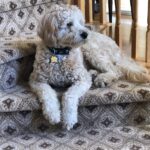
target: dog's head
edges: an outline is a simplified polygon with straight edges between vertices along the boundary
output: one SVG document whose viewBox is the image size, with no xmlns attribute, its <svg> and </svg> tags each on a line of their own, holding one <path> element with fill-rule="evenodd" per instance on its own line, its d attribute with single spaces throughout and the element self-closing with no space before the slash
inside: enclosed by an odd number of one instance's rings
<svg viewBox="0 0 150 150">
<path fill-rule="evenodd" d="M 84 43 L 88 35 L 88 31 L 86 27 L 85 29 L 84 22 L 85 24 L 84 18 L 81 12 L 76 6 L 62 5 L 57 5 L 57 4 L 52 6 L 47 14 L 45 14 L 40 23 L 38 27 L 38 34 L 47 46 L 52 47 L 68 47 L 72 48 L 73 47 L 77 47 Z"/>
</svg>

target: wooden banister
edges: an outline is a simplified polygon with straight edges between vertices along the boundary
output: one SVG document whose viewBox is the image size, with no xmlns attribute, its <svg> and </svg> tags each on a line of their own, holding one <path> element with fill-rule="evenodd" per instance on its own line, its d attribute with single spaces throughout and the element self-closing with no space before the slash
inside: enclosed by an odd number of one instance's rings
<svg viewBox="0 0 150 150">
<path fill-rule="evenodd" d="M 85 6 L 86 4 L 85 9 L 86 14 L 85 12 L 85 18 L 86 22 L 91 23 L 93 22 L 93 4 L 92 0 L 85 0 L 86 2 Z"/>
<path fill-rule="evenodd" d="M 132 58 L 136 59 L 137 45 L 137 31 L 138 17 L 138 0 L 133 0 L 131 1 L 132 11 L 132 39 L 131 54 Z"/>
<path fill-rule="evenodd" d="M 113 13 L 112 15 L 113 7 L 113 0 L 108 0 L 108 4 L 109 16 L 109 22 L 113 23 L 112 22 L 112 17 Z"/>
<path fill-rule="evenodd" d="M 100 24 L 106 24 L 106 0 L 99 0 L 100 8 Z"/>
<path fill-rule="evenodd" d="M 150 0 L 148 0 L 148 14 L 147 21 L 148 23 L 147 27 L 146 40 L 146 62 L 149 63 L 150 63 Z"/>
<path fill-rule="evenodd" d="M 131 52 L 132 58 L 136 59 L 137 55 L 137 36 L 138 18 L 138 0 L 132 0 L 128 1 L 130 2 L 132 9 L 132 30 L 131 35 L 132 33 L 131 48 Z M 69 0 L 73 2 L 73 4 L 77 5 L 81 10 L 85 16 L 86 20 L 86 22 L 91 23 L 93 22 L 93 4 L 92 0 Z M 114 0 L 115 2 L 116 15 L 115 32 L 115 40 L 117 44 L 121 47 L 122 47 L 121 32 L 121 0 Z M 148 0 L 148 19 L 147 36 L 146 53 L 146 61 L 149 62 L 150 62 L 150 25 L 150 0 Z M 106 0 L 99 0 L 100 10 L 100 15 L 99 19 L 100 25 L 107 26 L 106 11 Z"/>
<path fill-rule="evenodd" d="M 120 26 L 121 22 L 120 24 L 121 16 L 121 0 L 115 0 L 115 5 L 116 13 L 116 17 L 115 32 L 115 40 L 117 44 L 121 47 L 122 46 L 121 37 L 121 24 Z"/>
</svg>

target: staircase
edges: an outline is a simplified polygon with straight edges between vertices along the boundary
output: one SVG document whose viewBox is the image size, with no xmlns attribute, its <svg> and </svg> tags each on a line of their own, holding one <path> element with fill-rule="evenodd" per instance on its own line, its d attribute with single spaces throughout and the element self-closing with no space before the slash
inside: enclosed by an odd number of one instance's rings
<svg viewBox="0 0 150 150">
<path fill-rule="evenodd" d="M 52 3 L 61 3 L 63 0 L 19 0 L 21 1 L 13 0 L 0 0 L 0 149 L 5 150 L 39 150 L 43 149 L 54 150 L 88 149 L 92 150 L 97 149 L 113 149 L 117 150 L 124 149 L 150 149 L 150 127 L 148 126 L 150 123 L 150 83 L 142 84 L 132 83 L 125 81 L 120 81 L 113 83 L 109 88 L 97 88 L 93 87 L 87 92 L 85 96 L 80 99 L 79 115 L 78 117 L 79 121 L 70 132 L 63 129 L 61 124 L 53 126 L 48 123 L 44 118 L 41 111 L 41 105 L 39 102 L 38 98 L 30 89 L 28 85 L 28 79 L 32 69 L 36 47 L 40 40 L 36 34 L 36 30 L 38 22 L 41 18 L 48 10 Z"/>
</svg>

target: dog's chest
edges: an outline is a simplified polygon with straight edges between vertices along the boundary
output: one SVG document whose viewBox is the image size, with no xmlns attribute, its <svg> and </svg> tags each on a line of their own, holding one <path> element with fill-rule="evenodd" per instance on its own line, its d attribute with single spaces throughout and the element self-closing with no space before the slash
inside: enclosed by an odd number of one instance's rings
<svg viewBox="0 0 150 150">
<path fill-rule="evenodd" d="M 59 58 L 57 56 L 49 54 L 45 57 L 45 62 L 42 67 L 41 65 L 42 71 L 43 71 L 45 75 L 48 79 L 49 84 L 57 86 L 64 86 L 72 84 L 78 77 L 74 75 L 74 74 L 76 67 L 76 63 L 78 58 L 72 53 L 70 51 L 70 54 L 65 56 L 61 56 L 60 61 Z"/>
<path fill-rule="evenodd" d="M 66 67 L 64 64 L 65 63 L 50 63 L 49 66 L 49 73 L 48 71 L 49 76 L 48 80 L 49 84 L 59 86 L 64 86 L 70 84 L 71 84 L 71 83 L 73 80 L 73 71 L 71 71 L 67 68 Z"/>
</svg>

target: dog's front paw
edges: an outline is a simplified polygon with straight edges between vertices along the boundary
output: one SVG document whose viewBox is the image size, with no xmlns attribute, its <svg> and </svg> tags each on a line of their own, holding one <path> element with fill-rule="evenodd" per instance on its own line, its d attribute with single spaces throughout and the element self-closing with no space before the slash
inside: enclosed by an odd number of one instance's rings
<svg viewBox="0 0 150 150">
<path fill-rule="evenodd" d="M 50 119 L 52 124 L 56 124 L 60 122 L 61 121 L 61 117 L 60 112 L 54 112 L 50 115 Z"/>
<path fill-rule="evenodd" d="M 66 116 L 65 116 L 63 121 L 64 127 L 65 129 L 66 127 L 68 131 L 69 130 L 73 128 L 73 127 L 77 122 L 77 117 L 73 114 L 68 113 L 70 114 Z"/>
<path fill-rule="evenodd" d="M 104 74 L 100 74 L 95 78 L 94 83 L 94 85 L 97 87 L 102 87 L 103 88 L 110 85 L 114 80 L 113 78 L 108 76 Z"/>
<path fill-rule="evenodd" d="M 48 108 L 43 108 L 43 113 L 45 117 L 50 123 L 54 125 L 55 124 L 59 123 L 61 120 L 60 110 L 56 109 L 58 110 L 53 110 L 47 107 Z"/>
<path fill-rule="evenodd" d="M 77 105 L 75 95 L 74 95 L 70 97 L 68 96 L 63 96 L 63 100 L 62 98 L 63 104 L 62 102 L 63 106 L 62 116 L 63 118 L 63 123 L 64 127 L 68 129 L 68 130 L 72 129 L 75 124 L 76 124 L 78 119 L 77 118 Z"/>
</svg>

